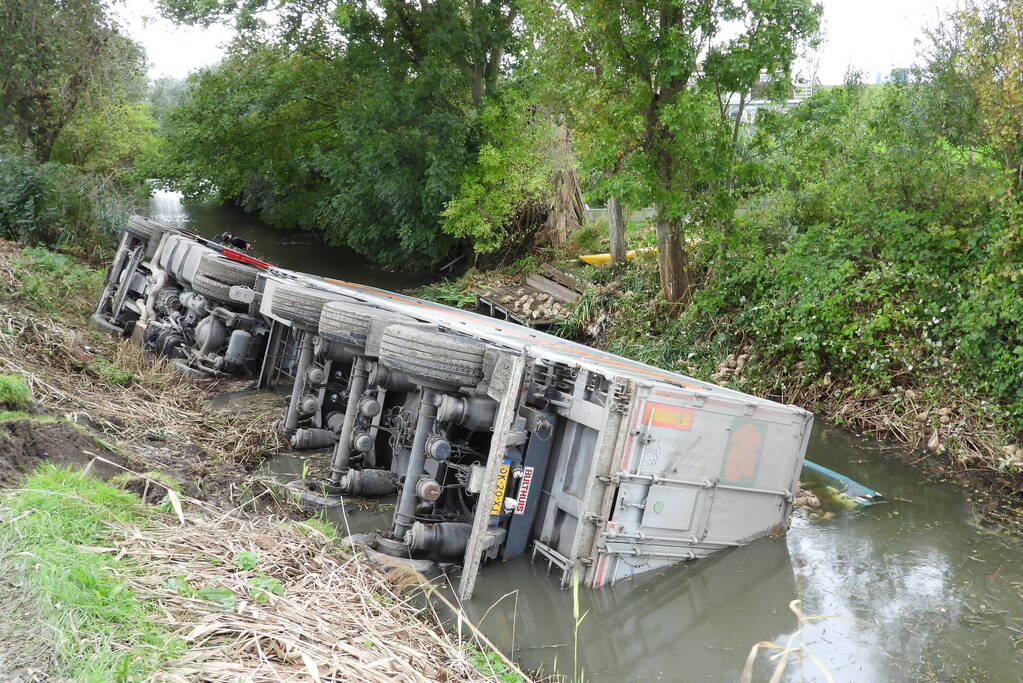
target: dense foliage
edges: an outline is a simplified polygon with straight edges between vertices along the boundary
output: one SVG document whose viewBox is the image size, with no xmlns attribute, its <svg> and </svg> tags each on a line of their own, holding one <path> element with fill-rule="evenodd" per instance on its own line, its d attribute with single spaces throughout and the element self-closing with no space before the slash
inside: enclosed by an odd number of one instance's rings
<svg viewBox="0 0 1023 683">
<path fill-rule="evenodd" d="M 106 180 L 85 174 L 70 166 L 54 162 L 38 163 L 31 155 L 17 150 L 0 148 L 0 237 L 30 244 L 43 244 L 85 256 L 91 256 L 120 233 L 128 213 L 128 204 L 120 191 Z"/>
<path fill-rule="evenodd" d="M 634 300 L 655 294 L 652 279 L 634 270 L 615 286 L 627 292 L 617 303 L 605 341 L 617 351 L 707 377 L 726 354 L 748 352 L 752 360 L 738 386 L 777 394 L 815 387 L 826 392 L 885 393 L 898 389 L 929 392 L 934 402 L 976 401 L 991 421 L 1007 421 L 1023 432 L 1023 249 L 1018 212 L 997 162 L 950 145 L 928 116 L 935 93 L 931 83 L 917 82 L 867 88 L 855 85 L 822 91 L 794 111 L 765 126 L 775 150 L 761 170 L 766 185 L 736 220 L 744 241 L 731 244 L 726 259 L 706 252 L 707 271 L 692 304 L 677 320 L 638 310 Z"/>
<path fill-rule="evenodd" d="M 127 212 L 125 193 L 148 191 L 139 159 L 154 156 L 160 144 L 149 105 L 141 102 L 145 87 L 145 58 L 141 47 L 128 38 L 112 18 L 107 0 L 6 0 L 0 4 L 0 160 L 0 236 L 90 254 L 118 233 Z"/>
<path fill-rule="evenodd" d="M 13 133 L 18 142 L 30 147 L 39 162 L 49 161 L 52 150 L 63 130 L 76 116 L 94 111 L 108 102 L 139 98 L 144 85 L 144 56 L 139 46 L 125 36 L 110 17 L 106 0 L 6 0 L 0 6 L 0 74 L 4 75 L 0 89 L 0 131 L 6 128 Z"/>
<path fill-rule="evenodd" d="M 374 260 L 389 265 L 422 265 L 442 259 L 454 249 L 458 237 L 479 236 L 477 249 L 500 247 L 503 227 L 536 192 L 536 183 L 524 178 L 504 202 L 488 195 L 483 206 L 480 191 L 491 183 L 492 160 L 506 142 L 528 156 L 536 151 L 507 135 L 508 112 L 529 123 L 513 96 L 503 97 L 509 68 L 516 63 L 517 37 L 511 27 L 517 12 L 507 1 L 486 4 L 447 2 L 415 6 L 386 2 L 378 8 L 354 1 L 339 4 L 314 2 L 281 5 L 273 28 L 251 18 L 259 7 L 247 5 L 237 15 L 239 34 L 229 58 L 221 65 L 192 77 L 184 104 L 170 116 L 169 164 L 163 176 L 189 194 L 234 200 L 278 227 L 320 228 L 330 242 L 347 244 Z M 169 0 L 163 3 L 176 17 L 203 21 L 231 11 L 233 5 Z M 445 219 L 445 207 L 461 192 L 460 200 Z M 465 207 L 479 208 L 474 216 L 466 216 Z"/>
</svg>

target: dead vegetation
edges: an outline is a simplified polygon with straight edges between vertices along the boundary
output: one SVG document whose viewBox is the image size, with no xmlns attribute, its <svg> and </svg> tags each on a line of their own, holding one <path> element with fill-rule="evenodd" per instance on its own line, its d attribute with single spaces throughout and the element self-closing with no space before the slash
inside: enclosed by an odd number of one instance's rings
<svg viewBox="0 0 1023 683">
<path fill-rule="evenodd" d="M 356 556 L 348 554 L 312 526 L 303 534 L 292 525 L 283 525 L 268 518 L 243 519 L 189 506 L 180 516 L 162 515 L 140 528 L 128 525 L 113 528 L 108 551 L 148 567 L 146 574 L 125 578 L 135 595 L 158 606 L 162 622 L 186 642 L 186 650 L 155 678 L 164 681 L 378 681 L 471 681 L 491 679 L 475 669 L 464 646 L 425 619 L 429 615 L 401 585 L 412 583 L 403 572 L 395 576 L 369 567 Z"/>
<path fill-rule="evenodd" d="M 27 381 L 37 402 L 62 413 L 75 422 L 85 422 L 107 435 L 126 442 L 181 440 L 196 444 L 214 456 L 248 465 L 280 446 L 271 425 L 276 416 L 268 414 L 249 416 L 243 420 L 235 419 L 210 408 L 210 400 L 217 388 L 214 383 L 196 381 L 172 370 L 167 362 L 149 356 L 139 347 L 129 342 L 114 342 L 82 328 L 83 320 L 67 321 L 9 309 L 0 312 L 0 372 L 20 374 Z"/>
<path fill-rule="evenodd" d="M 181 484 L 226 472 L 235 480 L 283 445 L 272 425 L 277 416 L 273 410 L 229 414 L 210 403 L 214 396 L 226 388 L 220 383 L 192 379 L 174 371 L 167 361 L 152 357 L 132 342 L 116 340 L 89 327 L 87 318 L 98 292 L 79 284 L 84 278 L 60 282 L 60 270 L 45 262 L 34 272 L 33 257 L 17 249 L 11 242 L 0 241 L 0 372 L 21 376 L 31 389 L 35 411 L 63 418 L 99 436 L 110 451 L 117 452 L 141 470 L 178 471 Z M 36 290 L 25 289 L 30 281 Z"/>
</svg>

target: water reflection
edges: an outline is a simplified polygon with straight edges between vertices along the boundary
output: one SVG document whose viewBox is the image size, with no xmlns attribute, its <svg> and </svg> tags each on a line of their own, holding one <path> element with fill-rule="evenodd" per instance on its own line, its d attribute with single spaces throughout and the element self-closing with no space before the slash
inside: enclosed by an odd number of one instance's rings
<svg viewBox="0 0 1023 683">
<path fill-rule="evenodd" d="M 257 218 L 231 206 L 214 206 L 184 202 L 180 193 L 156 189 L 150 197 L 145 213 L 156 221 L 188 229 L 210 238 L 224 231 L 229 231 L 246 239 L 254 245 L 251 254 L 282 267 L 312 274 L 338 278 L 394 290 L 415 287 L 431 280 L 433 276 L 427 272 L 390 272 L 375 267 L 364 257 L 347 248 L 327 246 L 316 233 L 277 230 L 268 226 Z"/>
<path fill-rule="evenodd" d="M 579 631 L 579 655 L 587 680 L 737 680 L 750 645 L 791 627 L 795 619 L 784 607 L 797 595 L 791 557 L 784 542 L 765 541 L 697 563 L 638 576 L 611 589 L 580 591 L 580 609 L 587 613 Z M 553 671 L 556 652 L 558 672 L 571 672 L 574 640 L 571 593 L 560 590 L 541 565 L 518 559 L 499 567 L 489 567 L 481 576 L 473 601 L 466 607 L 501 648 L 512 652 L 512 629 L 516 656 L 525 666 Z M 489 607 L 506 592 L 517 589 L 517 607 L 508 597 L 495 609 Z"/>
<path fill-rule="evenodd" d="M 972 514 L 959 489 L 926 483 L 922 474 L 886 457 L 876 449 L 838 430 L 819 430 L 812 441 L 810 457 L 873 485 L 892 497 L 912 500 L 814 522 L 797 515 L 787 540 L 794 561 L 799 595 L 806 614 L 833 614 L 838 616 L 811 622 L 800 633 L 806 647 L 824 662 L 836 681 L 978 680 L 1023 681 L 1019 668 L 1021 661 L 1010 626 L 1023 626 L 1023 605 L 1017 592 L 1023 577 L 1019 567 L 1023 552 L 1018 543 L 981 533 L 973 524 Z M 807 680 L 822 680 L 809 664 Z M 993 577 L 986 574 L 999 566 L 1003 573 Z M 789 634 L 778 633 L 775 639 L 783 643 Z"/>
<path fill-rule="evenodd" d="M 581 592 L 582 608 L 590 611 L 580 631 L 579 651 L 588 681 L 737 681 L 750 648 L 761 640 L 800 647 L 817 657 L 836 682 L 939 681 L 1023 681 L 1017 637 L 1023 634 L 1022 549 L 1018 540 L 983 534 L 973 523 L 972 513 L 960 489 L 927 483 L 921 474 L 882 454 L 873 445 L 838 430 L 817 428 L 811 442 L 809 457 L 905 501 L 816 521 L 798 514 L 786 539 L 762 541 L 715 558 L 641 577 L 606 590 Z M 553 669 L 556 651 L 559 671 L 572 671 L 572 595 L 561 591 L 540 567 L 521 562 L 487 568 L 469 609 L 503 648 L 511 646 L 510 631 L 514 623 L 516 655 L 525 666 Z M 809 657 L 789 663 L 783 681 L 827 681 Z M 754 680 L 768 681 L 776 663 L 767 651 L 757 657 Z M 494 601 L 517 588 L 519 605 L 515 619 L 506 601 L 483 616 Z M 801 628 L 787 604 L 795 598 L 810 620 Z"/>
</svg>

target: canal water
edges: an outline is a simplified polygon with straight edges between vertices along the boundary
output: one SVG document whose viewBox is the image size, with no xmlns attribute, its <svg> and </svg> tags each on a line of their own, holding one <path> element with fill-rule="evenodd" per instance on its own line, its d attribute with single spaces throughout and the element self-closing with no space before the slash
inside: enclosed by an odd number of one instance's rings
<svg viewBox="0 0 1023 683">
<path fill-rule="evenodd" d="M 572 591 L 562 591 L 543 563 L 531 564 L 527 558 L 485 566 L 472 601 L 462 606 L 491 639 L 525 668 L 568 675 L 581 668 L 586 681 L 739 681 L 750 650 L 758 641 L 798 650 L 802 657 L 789 653 L 780 680 L 879 683 L 891 681 L 1023 681 L 1023 540 L 986 529 L 963 489 L 929 481 L 925 472 L 907 466 L 889 448 L 817 422 L 806 457 L 885 493 L 893 502 L 857 511 L 840 511 L 820 519 L 797 510 L 787 536 L 755 542 L 711 558 L 650 573 L 599 591 L 579 591 L 582 623 L 574 629 Z M 160 194 L 150 203 L 151 216 L 212 236 L 227 228 L 255 241 L 259 254 L 280 264 L 318 274 L 331 274 L 393 289 L 407 286 L 402 277 L 371 268 L 348 250 L 323 247 L 311 236 L 277 232 L 234 210 L 186 206 L 174 195 Z M 349 504 L 332 519 L 351 532 L 386 528 L 390 510 Z M 285 480 L 323 469 L 328 455 L 281 456 L 268 463 L 268 470 Z M 769 658 L 779 650 L 763 647 L 755 661 L 753 681 L 768 681 L 779 661 Z M 794 600 L 805 619 L 801 623 L 789 606 Z"/>
<path fill-rule="evenodd" d="M 274 229 L 253 216 L 231 205 L 214 206 L 184 201 L 180 193 L 155 189 L 144 212 L 152 219 L 176 227 L 181 227 L 211 238 L 225 231 L 248 240 L 253 246 L 250 254 L 284 268 L 393 289 L 411 288 L 423 284 L 431 279 L 430 273 L 404 272 L 391 272 L 374 267 L 366 258 L 347 248 L 326 245 L 318 234 Z"/>
</svg>

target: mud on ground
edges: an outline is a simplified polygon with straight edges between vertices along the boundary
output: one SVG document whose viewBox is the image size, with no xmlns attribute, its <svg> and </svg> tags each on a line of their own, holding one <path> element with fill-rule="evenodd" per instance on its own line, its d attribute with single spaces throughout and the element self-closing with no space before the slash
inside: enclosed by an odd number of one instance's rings
<svg viewBox="0 0 1023 683">
<path fill-rule="evenodd" d="M 119 467 L 97 460 L 97 455 L 124 467 L 130 466 L 124 459 L 101 446 L 95 439 L 87 435 L 68 422 L 28 417 L 23 419 L 10 419 L 0 422 L 0 487 L 14 487 L 29 473 L 45 462 L 82 469 L 91 465 L 90 471 L 104 478 L 109 478 L 119 473 Z"/>
</svg>

